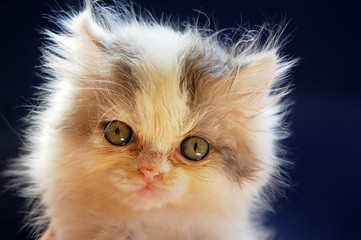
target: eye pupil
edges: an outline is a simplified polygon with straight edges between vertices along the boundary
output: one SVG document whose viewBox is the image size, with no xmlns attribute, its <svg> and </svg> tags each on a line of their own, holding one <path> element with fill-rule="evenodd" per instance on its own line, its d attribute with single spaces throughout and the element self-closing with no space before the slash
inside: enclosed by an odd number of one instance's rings
<svg viewBox="0 0 361 240">
<path fill-rule="evenodd" d="M 119 146 L 123 146 L 127 144 L 131 141 L 133 134 L 133 132 L 131 128 L 125 123 L 120 121 L 114 120 L 115 121 L 108 122 L 105 127 L 104 130 L 104 135 L 105 137 L 111 144 Z"/>
<path fill-rule="evenodd" d="M 200 137 L 195 136 L 191 136 L 184 139 L 180 147 L 181 153 L 186 159 L 194 161 L 198 161 L 202 159 L 208 154 L 209 150 L 209 143 L 204 139 Z"/>
</svg>

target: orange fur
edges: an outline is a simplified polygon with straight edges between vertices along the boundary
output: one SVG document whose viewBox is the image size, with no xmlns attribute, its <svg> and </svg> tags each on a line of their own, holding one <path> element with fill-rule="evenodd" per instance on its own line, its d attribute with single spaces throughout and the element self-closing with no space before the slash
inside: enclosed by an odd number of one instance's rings
<svg viewBox="0 0 361 240">
<path fill-rule="evenodd" d="M 280 137 L 275 129 L 281 124 L 282 98 L 287 92 L 283 90 L 276 90 L 295 61 L 287 61 L 278 54 L 278 35 L 271 35 L 264 45 L 257 43 L 257 34 L 254 41 L 234 43 L 239 47 L 226 48 L 212 35 L 202 37 L 201 30 L 190 27 L 182 31 L 178 30 L 166 23 L 159 24 L 151 20 L 139 19 L 124 5 L 117 6 L 123 11 L 117 14 L 88 1 L 83 12 L 63 20 L 65 31 L 60 33 L 47 32 L 51 42 L 44 54 L 44 71 L 51 75 L 52 79 L 46 87 L 50 92 L 43 100 L 46 106 L 33 120 L 33 134 L 29 136 L 30 152 L 23 164 L 32 182 L 27 195 L 40 198 L 45 211 L 42 217 L 52 225 L 41 239 L 54 239 L 54 231 L 57 240 L 104 239 L 264 239 L 268 234 L 252 221 L 251 213 L 262 206 L 266 199 L 265 188 L 274 188 L 282 162 L 277 156 L 277 141 Z M 193 135 L 202 137 L 209 142 L 210 150 L 207 156 L 199 161 L 191 161 L 182 156 L 179 145 L 185 138 Z M 104 136 L 104 124 L 114 120 L 121 121 L 129 125 L 133 132 L 133 139 L 126 146 L 116 146 L 109 143 Z M 148 191 L 140 168 L 159 173 Z"/>
</svg>

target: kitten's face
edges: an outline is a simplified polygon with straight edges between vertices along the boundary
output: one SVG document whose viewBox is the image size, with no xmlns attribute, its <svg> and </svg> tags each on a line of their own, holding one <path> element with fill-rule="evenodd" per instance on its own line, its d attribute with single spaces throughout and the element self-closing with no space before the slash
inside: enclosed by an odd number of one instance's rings
<svg viewBox="0 0 361 240">
<path fill-rule="evenodd" d="M 133 88 L 133 94 L 125 96 L 119 93 L 119 81 L 110 78 L 110 83 L 91 83 L 92 86 L 83 86 L 84 90 L 77 93 L 75 110 L 66 121 L 69 127 L 66 131 L 67 139 L 71 139 L 73 143 L 70 151 L 77 151 L 77 161 L 80 165 L 79 172 L 83 173 L 85 178 L 91 177 L 96 182 L 101 178 L 108 195 L 117 199 L 136 209 L 148 209 L 166 205 L 189 204 L 193 202 L 206 201 L 210 202 L 226 198 L 231 194 L 235 200 L 240 193 L 241 179 L 246 179 L 254 165 L 248 161 L 249 154 L 242 138 L 242 129 L 235 127 L 241 119 L 233 119 L 241 115 L 230 112 L 225 112 L 222 105 L 209 99 L 201 99 L 195 100 L 194 104 L 189 104 L 187 97 L 183 96 L 179 88 L 173 86 L 177 81 L 162 89 L 150 88 L 145 89 Z"/>
<path fill-rule="evenodd" d="M 54 140 L 59 147 L 56 159 L 59 182 L 68 182 L 78 194 L 100 199 L 106 199 L 128 205 L 133 209 L 149 209 L 167 206 L 187 206 L 208 204 L 214 209 L 232 207 L 246 194 L 254 195 L 268 178 L 265 165 L 272 165 L 272 134 L 273 120 L 269 121 L 261 111 L 267 105 L 266 94 L 272 83 L 276 60 L 273 53 L 247 58 L 240 68 L 238 61 L 223 59 L 226 53 L 196 37 L 186 37 L 168 29 L 125 29 L 119 32 L 123 34 L 109 37 L 103 42 L 97 39 L 99 34 L 89 35 L 94 30 L 79 23 L 77 36 L 78 44 L 68 58 L 74 63 L 57 69 L 57 65 L 51 66 L 60 78 L 64 78 L 62 99 L 57 101 L 58 109 L 64 108 L 56 131 L 59 137 Z"/>
</svg>

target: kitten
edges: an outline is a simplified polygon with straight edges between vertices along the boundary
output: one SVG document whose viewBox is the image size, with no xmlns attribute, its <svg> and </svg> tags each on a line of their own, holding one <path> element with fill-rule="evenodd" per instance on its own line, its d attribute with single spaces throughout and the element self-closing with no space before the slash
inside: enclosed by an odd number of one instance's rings
<svg viewBox="0 0 361 240">
<path fill-rule="evenodd" d="M 58 20 L 62 28 L 61 32 L 44 31 L 49 39 L 43 49 L 43 69 L 46 81 L 37 112 L 32 117 L 28 135 L 27 154 L 22 157 L 18 168 L 12 171 L 26 176 L 28 185 L 23 194 L 38 203 L 34 205 L 29 221 L 36 222 L 39 230 L 47 228 L 41 239 L 66 240 L 111 239 L 153 240 L 180 239 L 240 239 L 244 240 L 269 238 L 269 232 L 254 221 L 261 210 L 266 208 L 269 195 L 281 182 L 281 166 L 284 162 L 277 157 L 277 141 L 285 135 L 279 130 L 286 105 L 281 101 L 289 90 L 281 84 L 295 61 L 280 56 L 280 29 L 273 32 L 264 28 L 257 31 L 248 31 L 236 44 L 226 35 L 188 24 L 177 26 L 167 21 L 159 23 L 149 16 L 139 17 L 131 6 L 120 3 L 112 9 L 97 2 L 86 1 L 84 9 L 79 13 L 71 13 Z M 261 38 L 266 32 L 269 38 L 262 43 Z"/>
</svg>

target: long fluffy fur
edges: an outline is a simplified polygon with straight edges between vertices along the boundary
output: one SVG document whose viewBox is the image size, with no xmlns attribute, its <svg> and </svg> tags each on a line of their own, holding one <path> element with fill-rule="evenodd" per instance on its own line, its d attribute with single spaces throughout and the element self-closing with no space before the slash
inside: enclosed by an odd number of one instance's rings
<svg viewBox="0 0 361 240">
<path fill-rule="evenodd" d="M 43 47 L 43 74 L 46 81 L 39 96 L 40 103 L 32 115 L 27 135 L 26 152 L 19 162 L 9 173 L 18 177 L 17 184 L 27 185 L 21 193 L 33 204 L 28 222 L 34 226 L 36 239 L 50 223 L 57 239 L 219 239 L 267 239 L 271 234 L 256 222 L 254 216 L 268 208 L 268 199 L 283 182 L 281 168 L 286 162 L 279 157 L 279 140 L 285 137 L 283 121 L 288 105 L 284 100 L 289 91 L 289 84 L 284 83 L 288 72 L 296 61 L 280 56 L 282 28 L 270 29 L 265 25 L 256 30 L 242 32 L 242 37 L 234 43 L 230 36 L 186 23 L 174 24 L 169 21 L 156 22 L 149 14 L 136 13 L 133 7 L 124 3 L 119 3 L 112 8 L 98 2 L 86 1 L 84 9 L 80 13 L 72 12 L 55 20 L 60 26 L 61 32 L 45 31 L 48 40 Z M 166 173 L 158 185 L 166 191 L 164 199 L 155 200 L 128 194 L 131 184 L 140 181 L 133 164 L 155 164 L 156 159 Z M 139 136 L 140 147 L 131 151 L 119 150 L 107 145 L 102 135 L 103 123 L 114 119 L 128 122 Z M 211 142 L 212 149 L 209 157 L 199 165 L 182 161 L 180 156 L 173 152 L 179 141 L 189 134 L 201 135 Z"/>
</svg>

